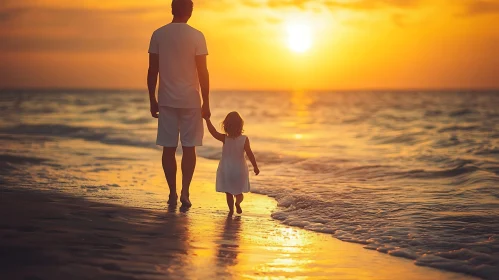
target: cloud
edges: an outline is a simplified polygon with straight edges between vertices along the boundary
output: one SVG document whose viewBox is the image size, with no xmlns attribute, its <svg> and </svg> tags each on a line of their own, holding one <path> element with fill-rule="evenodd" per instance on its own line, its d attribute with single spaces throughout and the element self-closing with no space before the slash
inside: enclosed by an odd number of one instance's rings
<svg viewBox="0 0 499 280">
<path fill-rule="evenodd" d="M 333 10 L 336 9 L 363 10 L 371 10 L 388 7 L 397 8 L 410 8 L 416 6 L 421 0 L 270 0 L 266 1 L 250 0 L 245 0 L 243 4 L 250 7 L 288 8 L 294 8 L 305 9 L 309 7 L 313 7 L 322 6 Z"/>
<path fill-rule="evenodd" d="M 28 10 L 27 8 L 13 8 L 9 9 L 0 9 L 0 23 L 5 22 L 6 22 L 17 17 Z"/>
<path fill-rule="evenodd" d="M 170 0 L 152 0 L 145 2 L 130 0 L 89 0 L 84 3 L 80 1 L 54 0 L 49 1 L 31 0 L 0 0 L 0 52 L 100 52 L 123 51 L 146 51 L 150 36 L 155 29 L 166 23 L 170 16 Z M 224 13 L 236 6 L 236 2 L 227 0 L 211 1 L 195 1 L 195 10 L 214 11 Z M 242 26 L 251 24 L 249 19 L 229 18 L 230 25 Z"/>
<path fill-rule="evenodd" d="M 418 0 L 361 0 L 357 1 L 327 1 L 326 5 L 331 8 L 340 8 L 356 10 L 371 10 L 383 8 L 396 8 L 407 9 L 412 8 L 418 5 L 420 1 Z"/>
<path fill-rule="evenodd" d="M 410 25 L 412 15 L 426 3 L 422 0 L 245 0 L 240 3 L 248 8 L 257 9 L 277 10 L 290 9 L 297 9 L 310 12 L 314 12 L 329 11 L 333 13 L 339 11 L 347 11 L 359 13 L 362 18 L 355 20 L 351 14 L 349 20 L 343 20 L 343 23 L 350 25 L 356 24 L 361 22 L 365 24 L 368 20 L 364 13 L 380 12 L 384 14 L 384 17 L 400 28 L 404 28 Z"/>
<path fill-rule="evenodd" d="M 499 0 L 491 0 L 487 1 L 481 0 L 474 0 L 470 2 L 469 2 L 466 8 L 466 13 L 465 11 L 464 15 L 471 16 L 487 14 L 492 14 L 499 13 Z"/>
<path fill-rule="evenodd" d="M 0 51 L 77 51 L 117 51 L 145 49 L 150 35 L 154 29 L 158 27 L 164 16 L 164 12 L 148 8 L 123 8 L 111 10 L 64 8 L 60 9 L 52 8 L 20 8 L 4 9 L 0 11 Z"/>
</svg>

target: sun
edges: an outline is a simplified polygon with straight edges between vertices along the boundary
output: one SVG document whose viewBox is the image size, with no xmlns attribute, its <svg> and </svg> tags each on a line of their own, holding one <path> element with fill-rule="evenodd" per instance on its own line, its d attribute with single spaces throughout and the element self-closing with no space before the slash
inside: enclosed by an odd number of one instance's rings
<svg viewBox="0 0 499 280">
<path fill-rule="evenodd" d="M 311 48 L 312 44 L 312 37 L 310 25 L 305 23 L 291 22 L 286 25 L 288 37 L 288 46 L 293 52 L 301 53 L 305 52 Z"/>
</svg>

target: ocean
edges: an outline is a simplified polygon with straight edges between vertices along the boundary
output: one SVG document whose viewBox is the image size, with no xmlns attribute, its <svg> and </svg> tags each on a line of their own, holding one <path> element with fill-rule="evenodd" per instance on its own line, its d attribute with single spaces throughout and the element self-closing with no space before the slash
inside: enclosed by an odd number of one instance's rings
<svg viewBox="0 0 499 280">
<path fill-rule="evenodd" d="M 284 92 L 217 91 L 211 95 L 213 123 L 220 123 L 229 111 L 238 111 L 245 120 L 245 134 L 249 137 L 262 174 L 250 177 L 252 192 L 270 196 L 278 200 L 279 210 L 269 215 L 285 224 L 330 234 L 341 240 L 363 244 L 365 248 L 413 260 L 415 264 L 474 275 L 491 280 L 499 275 L 499 91 L 412 91 Z M 95 199 L 113 199 L 122 204 L 135 199 L 131 194 L 136 189 L 153 196 L 155 188 L 145 188 L 140 178 L 151 173 L 150 167 L 134 165 L 134 159 L 141 156 L 140 149 L 157 149 L 158 157 L 149 160 L 151 165 L 160 166 L 160 150 L 155 144 L 156 120 L 150 117 L 147 92 L 138 90 L 2 90 L 0 94 L 0 182 L 2 186 L 69 192 Z M 221 157 L 221 145 L 205 131 L 204 146 L 198 149 L 198 156 L 215 162 Z M 144 203 L 143 207 L 164 208 L 165 198 Z M 92 184 L 94 178 L 106 178 L 110 183 L 100 187 Z M 156 188 L 166 188 L 166 182 L 158 179 Z M 120 151 L 120 158 L 108 156 L 111 151 Z"/>
</svg>

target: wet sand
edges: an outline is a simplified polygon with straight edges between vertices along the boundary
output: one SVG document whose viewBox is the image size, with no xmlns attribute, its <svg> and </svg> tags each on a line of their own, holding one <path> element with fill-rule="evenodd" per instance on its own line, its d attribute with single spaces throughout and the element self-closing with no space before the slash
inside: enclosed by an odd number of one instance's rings
<svg viewBox="0 0 499 280">
<path fill-rule="evenodd" d="M 283 225 L 269 217 L 276 205 L 275 201 L 265 196 L 248 194 L 244 202 L 243 215 L 227 217 L 224 195 L 214 193 L 212 184 L 201 180 L 193 183 L 192 196 L 193 207 L 184 213 L 177 208 L 154 210 L 92 201 L 65 194 L 45 191 L 15 190 L 0 187 L 1 202 L 0 207 L 0 271 L 3 279 L 232 279 L 271 279 L 275 278 L 318 279 L 473 279 L 467 276 L 414 265 L 412 261 L 364 249 L 358 244 L 342 242 L 328 235 L 308 231 Z"/>
</svg>

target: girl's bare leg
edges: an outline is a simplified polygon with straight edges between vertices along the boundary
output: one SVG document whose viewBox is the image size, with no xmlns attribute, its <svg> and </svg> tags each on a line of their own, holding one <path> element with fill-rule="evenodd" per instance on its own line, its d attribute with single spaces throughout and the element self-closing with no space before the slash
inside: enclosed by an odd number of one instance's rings
<svg viewBox="0 0 499 280">
<path fill-rule="evenodd" d="M 240 203 L 243 201 L 244 197 L 242 193 L 240 194 L 239 194 L 235 196 L 236 198 L 235 206 L 236 206 L 237 213 L 240 214 L 242 213 L 242 207 L 241 209 Z"/>
<path fill-rule="evenodd" d="M 226 193 L 226 196 L 227 204 L 229 208 L 229 215 L 233 215 L 234 211 L 234 198 L 232 194 L 228 193 Z"/>
</svg>

